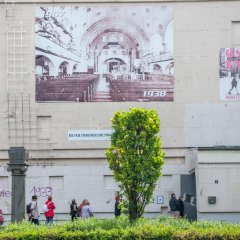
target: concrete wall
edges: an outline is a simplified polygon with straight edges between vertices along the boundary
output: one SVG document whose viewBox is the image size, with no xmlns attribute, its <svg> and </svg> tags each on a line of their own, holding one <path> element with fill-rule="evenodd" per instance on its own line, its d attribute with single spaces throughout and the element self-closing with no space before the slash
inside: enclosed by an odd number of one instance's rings
<svg viewBox="0 0 240 240">
<path fill-rule="evenodd" d="M 32 195 L 37 194 L 39 206 L 41 213 L 43 205 L 46 200 L 48 195 L 53 195 L 53 200 L 56 205 L 56 219 L 59 220 L 69 218 L 69 207 L 72 199 L 75 198 L 79 205 L 84 198 L 89 199 L 96 217 L 113 217 L 114 205 L 114 196 L 115 192 L 118 188 L 108 167 L 106 160 L 101 159 L 77 160 L 69 160 L 68 159 L 55 161 L 53 166 L 30 166 L 27 172 L 26 183 L 26 202 L 30 201 Z M 180 188 L 179 184 L 180 180 L 179 174 L 184 170 L 182 160 L 177 160 L 173 162 L 170 159 L 168 164 L 166 164 L 163 175 L 157 184 L 152 201 L 147 208 L 148 216 L 158 216 L 161 214 L 166 214 L 168 211 L 168 203 L 170 194 L 174 190 L 178 195 L 180 192 Z M 5 214 L 9 214 L 11 210 L 11 177 L 6 167 L 0 167 L 0 202 L 1 208 Z M 164 202 L 160 204 L 157 200 L 158 196 L 163 196 Z M 6 162 L 2 162 L 1 166 L 6 165 Z"/>
<path fill-rule="evenodd" d="M 198 217 L 205 219 L 214 219 L 231 220 L 235 221 L 239 218 L 238 214 L 240 210 L 238 203 L 240 200 L 240 189 L 239 191 L 240 182 L 239 178 L 240 164 L 239 165 L 240 157 L 239 150 L 200 150 L 198 156 L 198 164 L 196 170 L 197 194 L 197 201 Z M 208 201 L 209 196 L 216 196 L 216 203 L 211 205 Z M 232 219 L 230 218 L 232 213 Z"/>
<path fill-rule="evenodd" d="M 174 7 L 174 39 L 175 77 L 174 102 L 126 103 L 41 103 L 35 104 L 35 70 L 34 39 L 34 7 L 47 4 L 56 5 L 50 1 L 32 2 L 24 0 L 25 4 L 15 3 L 13 10 L 11 4 L 6 5 L 0 0 L 0 87 L 0 140 L 1 176 L 10 176 L 6 171 L 7 150 L 10 145 L 8 140 L 7 103 L 7 80 L 9 76 L 7 72 L 7 43 L 6 39 L 8 28 L 23 23 L 27 30 L 24 63 L 28 67 L 26 79 L 31 96 L 34 113 L 38 116 L 49 116 L 42 134 L 48 134 L 53 144 L 52 159 L 46 159 L 47 167 L 43 167 L 43 160 L 38 164 L 37 159 L 33 159 L 27 175 L 27 199 L 32 195 L 28 192 L 34 187 L 49 187 L 49 176 L 63 176 L 64 187 L 53 192 L 58 207 L 56 211 L 60 213 L 68 213 L 68 203 L 74 196 L 79 203 L 83 198 L 88 197 L 95 211 L 104 214 L 113 211 L 113 198 L 115 187 L 108 189 L 104 186 L 104 174 L 111 175 L 107 167 L 104 151 L 110 144 L 106 141 L 81 141 L 69 142 L 67 138 L 67 130 L 72 129 L 107 129 L 111 127 L 110 119 L 115 111 L 123 109 L 127 110 L 131 106 L 139 106 L 147 108 L 156 108 L 161 120 L 161 135 L 163 142 L 163 146 L 167 154 L 166 163 L 163 172 L 166 177 L 166 186 L 160 183 L 155 193 L 155 202 L 148 207 L 148 211 L 160 213 L 160 205 L 156 204 L 156 196 L 163 195 L 165 200 L 162 211 L 166 212 L 170 192 L 180 193 L 180 174 L 187 174 L 189 169 L 185 162 L 185 153 L 187 147 L 223 145 L 239 145 L 239 102 L 230 102 L 224 103 L 219 101 L 219 80 L 218 75 L 219 49 L 223 47 L 231 47 L 231 22 L 240 20 L 239 14 L 240 2 L 234 1 L 166 1 L 158 3 Z M 227 211 L 238 209 L 227 207 L 229 190 L 225 190 L 226 184 L 217 190 L 216 194 L 225 191 L 219 198 L 219 205 L 206 207 L 206 196 L 215 192 L 216 185 L 210 181 L 210 177 L 227 174 L 223 166 L 216 171 L 216 168 L 207 165 L 199 168 L 199 174 L 209 173 L 209 183 L 199 182 L 199 189 L 204 186 L 204 196 L 198 196 L 199 211 L 219 211 L 223 208 Z M 4 206 L 4 211 L 9 212 L 9 200 L 0 196 L 0 200 Z M 78 1 L 72 1 L 76 5 L 100 5 L 100 3 L 82 3 Z M 102 5 L 113 5 L 122 3 L 109 2 Z M 63 5 L 70 5 L 63 1 Z M 149 3 L 141 3 L 147 6 Z M 227 160 L 224 166 L 228 166 Z M 105 202 L 112 199 L 108 204 Z M 237 166 L 232 165 L 231 169 Z"/>
<path fill-rule="evenodd" d="M 186 144 L 189 147 L 225 146 L 240 146 L 240 140 L 239 136 L 240 132 L 240 124 L 239 103 L 219 103 L 209 104 L 203 103 L 205 104 L 192 104 L 186 105 L 185 132 Z"/>
</svg>

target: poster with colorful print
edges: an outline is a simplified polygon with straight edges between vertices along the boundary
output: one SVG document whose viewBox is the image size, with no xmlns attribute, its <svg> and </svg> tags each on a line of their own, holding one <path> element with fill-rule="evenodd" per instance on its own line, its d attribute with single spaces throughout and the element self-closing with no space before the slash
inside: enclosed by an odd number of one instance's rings
<svg viewBox="0 0 240 240">
<path fill-rule="evenodd" d="M 240 48 L 221 48 L 220 53 L 219 73 L 220 81 L 220 99 L 223 100 L 240 100 L 240 52 Z"/>
</svg>

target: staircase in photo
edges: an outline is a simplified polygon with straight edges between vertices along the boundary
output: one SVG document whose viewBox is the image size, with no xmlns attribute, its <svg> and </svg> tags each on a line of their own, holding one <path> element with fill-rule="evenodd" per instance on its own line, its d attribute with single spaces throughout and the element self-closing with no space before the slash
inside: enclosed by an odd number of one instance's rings
<svg viewBox="0 0 240 240">
<path fill-rule="evenodd" d="M 112 102 L 112 100 L 109 90 L 109 83 L 106 82 L 106 77 L 100 77 L 99 81 L 96 87 L 93 98 L 93 102 Z"/>
</svg>

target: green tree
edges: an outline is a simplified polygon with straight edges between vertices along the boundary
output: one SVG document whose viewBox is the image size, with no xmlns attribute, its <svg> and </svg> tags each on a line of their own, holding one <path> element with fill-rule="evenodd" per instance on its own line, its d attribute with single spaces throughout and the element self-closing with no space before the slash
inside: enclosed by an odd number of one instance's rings
<svg viewBox="0 0 240 240">
<path fill-rule="evenodd" d="M 160 137 L 157 135 L 160 130 L 160 121 L 155 109 L 150 110 L 141 108 L 130 108 L 130 112 L 123 111 L 115 113 L 112 119 L 112 126 L 114 130 L 111 139 L 111 145 L 106 152 L 110 168 L 113 172 L 114 178 L 119 185 L 120 192 L 124 197 L 122 201 L 123 206 L 131 222 L 142 216 L 145 208 L 152 198 L 156 183 L 161 175 L 162 167 L 164 163 L 163 158 L 165 153 L 162 150 Z"/>
</svg>

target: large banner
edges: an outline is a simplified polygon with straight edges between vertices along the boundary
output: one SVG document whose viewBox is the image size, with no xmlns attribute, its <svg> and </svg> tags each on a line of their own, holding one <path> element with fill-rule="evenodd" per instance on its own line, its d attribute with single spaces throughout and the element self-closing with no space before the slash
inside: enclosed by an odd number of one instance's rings
<svg viewBox="0 0 240 240">
<path fill-rule="evenodd" d="M 156 4 L 141 6 L 127 4 L 123 6 L 101 7 L 36 7 L 35 21 L 36 93 L 36 102 L 54 101 L 94 102 L 153 101 L 174 101 L 174 69 L 173 46 L 173 8 Z"/>
<path fill-rule="evenodd" d="M 240 100 L 240 52 L 240 48 L 222 48 L 220 51 L 220 67 L 219 71 L 220 79 L 220 99 L 223 100 Z"/>
</svg>

